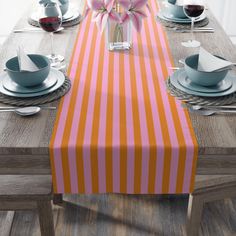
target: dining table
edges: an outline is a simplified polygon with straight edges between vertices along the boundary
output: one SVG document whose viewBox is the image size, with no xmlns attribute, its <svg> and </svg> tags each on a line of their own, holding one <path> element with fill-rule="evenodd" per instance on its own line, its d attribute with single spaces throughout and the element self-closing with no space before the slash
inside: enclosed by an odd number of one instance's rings
<svg viewBox="0 0 236 236">
<path fill-rule="evenodd" d="M 21 117 L 14 113 L 6 112 L 0 112 L 0 175 L 46 175 L 51 174 L 49 151 L 49 145 L 55 121 L 57 110 L 43 110 L 37 115 L 25 118 Z M 198 145 L 197 175 L 231 175 L 236 173 L 236 115 L 225 115 L 202 116 L 194 114 L 190 114 L 191 121 L 196 137 Z M 16 54 L 16 48 L 20 44 L 25 46 L 27 52 L 36 53 L 47 55 L 50 50 L 49 35 L 43 32 L 33 32 L 11 33 L 2 46 L 0 53 L 0 72 L 5 68 L 5 62 Z M 215 29 L 215 33 L 195 33 L 195 38 L 201 42 L 202 46 L 213 54 L 222 56 L 233 62 L 236 62 L 236 49 L 220 24 L 208 8 L 206 12 L 210 22 L 208 26 Z M 181 42 L 190 39 L 190 33 L 181 33 L 165 28 L 175 66 L 181 67 L 179 60 L 185 58 L 194 53 L 196 49 L 184 48 L 181 46 Z M 54 44 L 55 50 L 58 54 L 64 55 L 66 61 L 68 65 L 69 63 L 74 43 L 81 24 L 68 28 L 59 33 L 55 34 Z M 27 20 L 32 10 L 32 6 L 16 24 L 15 29 L 20 29 L 25 27 L 29 27 Z M 73 4 L 82 12 L 84 1 L 80 1 L 72 0 Z M 56 101 L 48 105 L 58 107 L 59 101 Z M 234 68 L 231 72 L 236 74 L 236 70 Z M 1 103 L 0 106 L 7 106 Z"/>
</svg>

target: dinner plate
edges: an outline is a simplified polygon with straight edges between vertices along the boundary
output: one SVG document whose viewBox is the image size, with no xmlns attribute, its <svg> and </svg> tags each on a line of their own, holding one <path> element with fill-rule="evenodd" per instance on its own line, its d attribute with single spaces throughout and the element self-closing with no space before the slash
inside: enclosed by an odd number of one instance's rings
<svg viewBox="0 0 236 236">
<path fill-rule="evenodd" d="M 190 24 L 191 23 L 191 19 L 187 18 L 186 19 L 182 18 L 177 18 L 173 16 L 173 15 L 169 13 L 165 10 L 166 11 L 162 11 L 158 12 L 157 16 L 161 19 L 171 22 L 178 23 L 186 24 Z M 200 17 L 195 20 L 195 22 L 199 22 L 205 19 L 206 17 L 205 13 L 204 15 L 203 13 Z"/>
<path fill-rule="evenodd" d="M 62 22 L 65 23 L 72 20 L 77 18 L 80 14 L 78 10 L 73 7 L 71 7 L 67 10 L 69 11 L 63 16 Z M 36 11 L 32 13 L 30 17 L 32 20 L 38 22 L 39 20 L 39 11 Z"/>
<path fill-rule="evenodd" d="M 187 76 L 185 71 L 183 69 L 182 73 L 179 73 L 178 80 L 179 83 L 184 87 L 191 90 L 199 92 L 208 93 L 217 93 L 225 91 L 231 88 L 232 86 L 232 81 L 231 77 L 226 77 L 226 79 L 225 79 L 215 86 L 205 87 L 207 86 L 201 86 L 191 82 L 191 81 Z"/>
<path fill-rule="evenodd" d="M 49 76 L 55 77 L 57 78 L 57 82 L 51 87 L 45 90 L 37 92 L 27 93 L 18 93 L 7 90 L 3 85 L 3 81 L 1 78 L 6 75 L 0 75 L 0 92 L 5 95 L 13 97 L 26 98 L 31 97 L 35 97 L 45 95 L 53 92 L 62 86 L 65 80 L 65 77 L 63 73 L 57 70 L 52 68 L 50 72 Z"/>
<path fill-rule="evenodd" d="M 74 16 L 74 9 L 70 7 L 69 8 L 65 15 L 63 15 L 62 20 L 63 22 L 70 19 Z"/>
<path fill-rule="evenodd" d="M 229 95 L 235 92 L 236 92 L 236 79 L 232 75 L 228 74 L 225 79 L 226 80 L 231 80 L 232 84 L 231 88 L 225 91 L 212 93 L 213 92 L 204 92 L 194 91 L 190 89 L 184 87 L 180 84 L 178 80 L 180 73 L 184 73 L 183 72 L 184 69 L 182 69 L 175 71 L 170 77 L 170 81 L 173 86 L 178 89 L 188 94 L 197 96 L 206 97 L 219 97 Z"/>
<path fill-rule="evenodd" d="M 3 87 L 9 91 L 16 93 L 25 93 L 23 94 L 39 92 L 50 88 L 55 85 L 57 81 L 57 77 L 52 73 L 49 74 L 49 75 L 43 83 L 37 86 L 31 87 L 24 87 L 17 84 L 8 76 L 8 74 L 3 75 L 1 79 L 3 80 L 2 85 L 3 83 Z"/>
</svg>

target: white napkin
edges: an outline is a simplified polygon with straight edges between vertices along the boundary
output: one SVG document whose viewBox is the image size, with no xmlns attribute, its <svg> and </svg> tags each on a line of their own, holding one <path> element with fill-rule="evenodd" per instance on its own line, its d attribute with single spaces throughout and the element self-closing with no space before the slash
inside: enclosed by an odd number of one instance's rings
<svg viewBox="0 0 236 236">
<path fill-rule="evenodd" d="M 219 58 L 213 55 L 203 48 L 201 46 L 199 53 L 199 59 L 198 66 L 198 70 L 207 72 L 211 72 L 219 70 L 224 68 L 229 67 L 233 65 L 233 63 Z"/>
<path fill-rule="evenodd" d="M 29 57 L 25 52 L 23 48 L 21 47 L 19 47 L 17 51 L 17 55 L 19 64 L 19 67 L 20 71 L 28 71 L 32 72 L 40 70 L 39 69 L 35 64 Z"/>
</svg>

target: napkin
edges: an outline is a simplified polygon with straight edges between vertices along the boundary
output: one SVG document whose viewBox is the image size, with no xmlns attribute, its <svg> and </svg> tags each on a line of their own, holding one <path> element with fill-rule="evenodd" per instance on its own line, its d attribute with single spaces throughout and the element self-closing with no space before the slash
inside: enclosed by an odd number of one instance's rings
<svg viewBox="0 0 236 236">
<path fill-rule="evenodd" d="M 19 47 L 17 51 L 17 55 L 19 64 L 19 67 L 20 71 L 28 71 L 32 72 L 40 70 L 39 69 L 36 65 L 25 52 L 23 48 L 21 47 Z"/>
<path fill-rule="evenodd" d="M 233 63 L 219 58 L 213 55 L 203 48 L 201 47 L 199 52 L 199 56 L 198 69 L 200 71 L 211 72 L 223 69 L 229 67 L 233 65 Z"/>
</svg>

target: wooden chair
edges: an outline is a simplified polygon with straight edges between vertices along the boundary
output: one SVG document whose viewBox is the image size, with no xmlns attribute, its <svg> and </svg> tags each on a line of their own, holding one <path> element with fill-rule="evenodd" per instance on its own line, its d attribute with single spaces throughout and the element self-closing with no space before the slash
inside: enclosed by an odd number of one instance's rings
<svg viewBox="0 0 236 236">
<path fill-rule="evenodd" d="M 219 200 L 236 196 L 236 175 L 221 175 L 209 176 L 197 176 L 195 183 L 195 188 L 194 192 L 190 195 L 189 200 L 188 210 L 187 217 L 187 223 L 186 230 L 187 236 L 198 236 L 200 226 L 203 207 L 205 203 L 213 201 Z"/>
<path fill-rule="evenodd" d="M 52 183 L 50 175 L 0 175 L 0 210 L 14 211 L 17 210 L 26 210 L 37 209 L 38 211 L 41 233 L 42 236 L 55 236 L 54 229 L 53 218 L 51 202 L 52 198 Z"/>
</svg>

